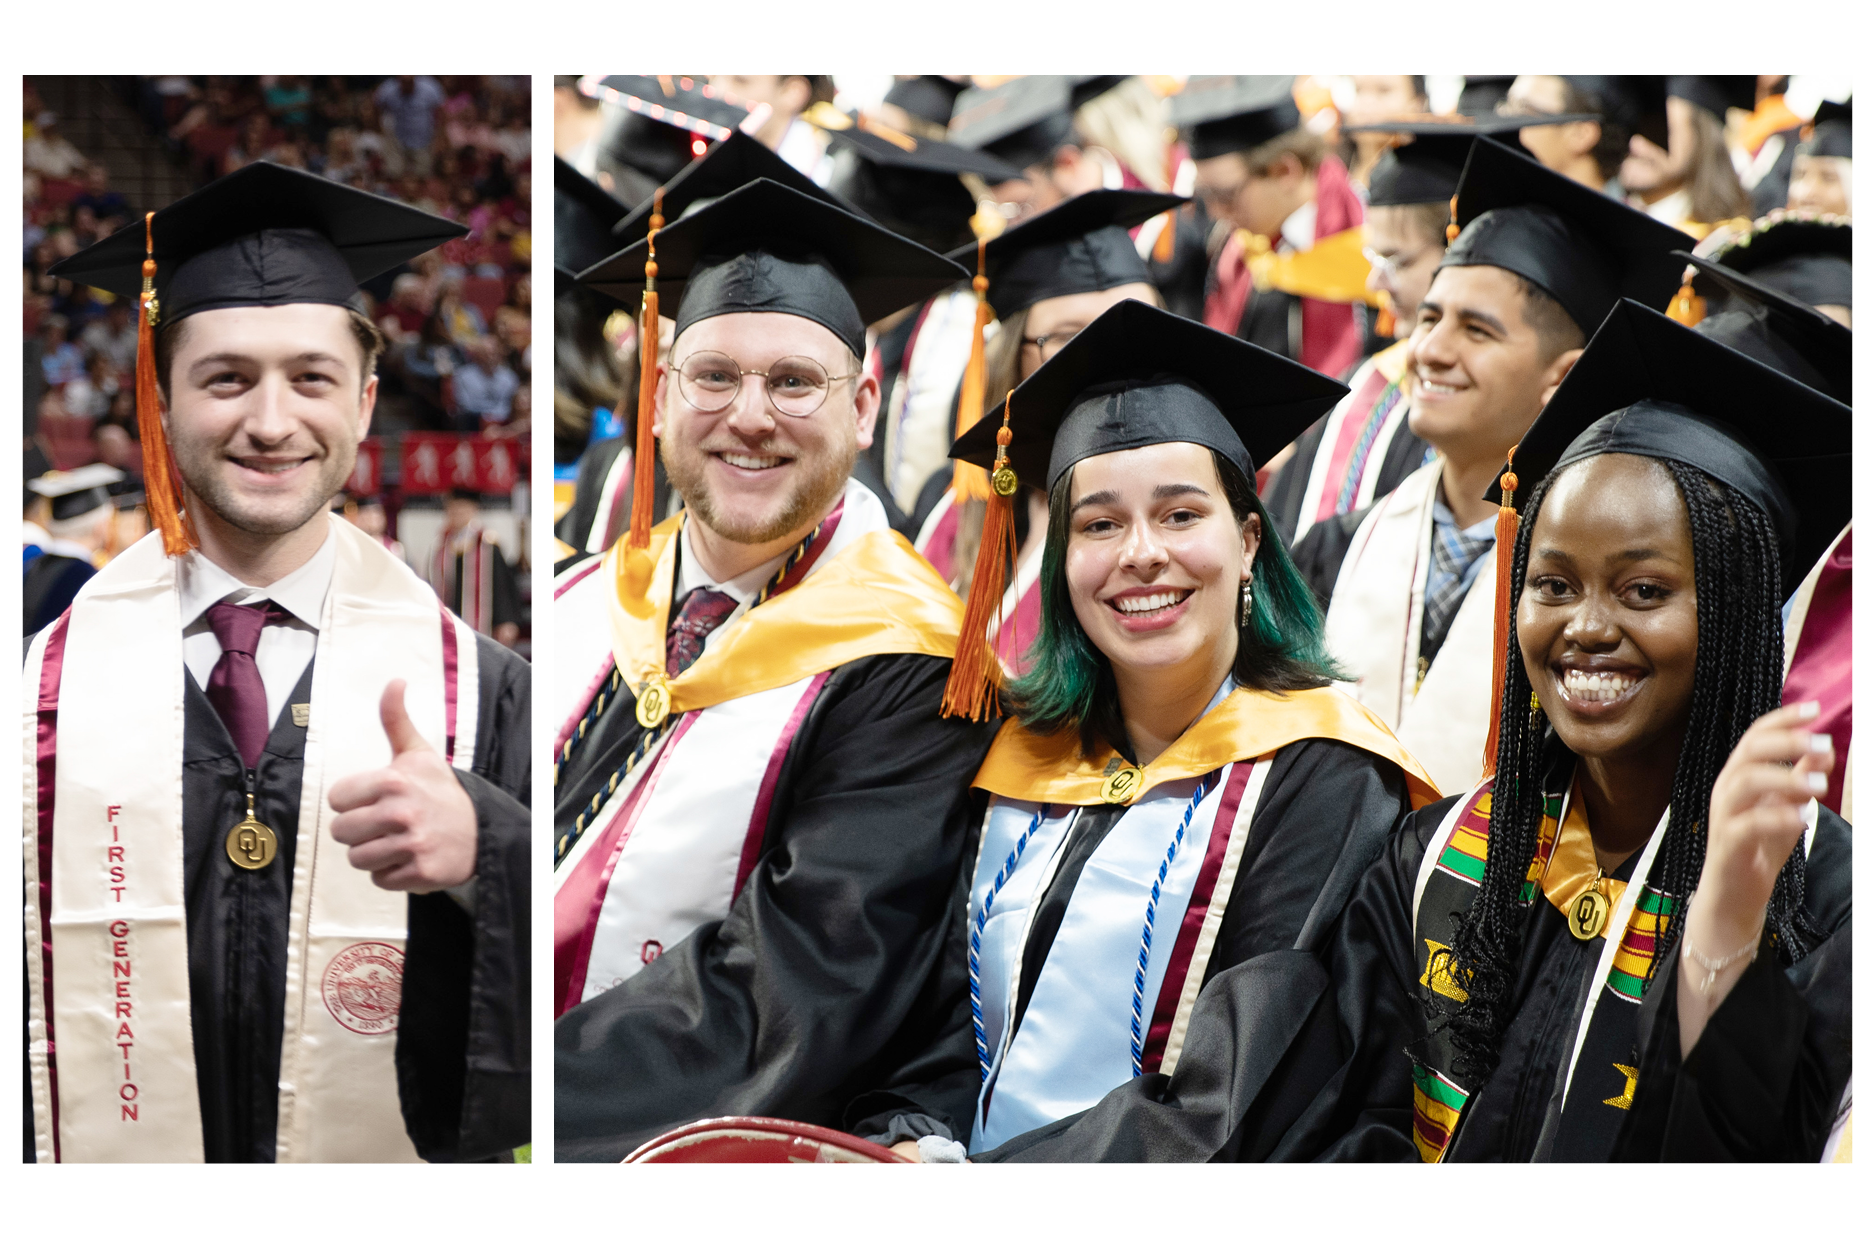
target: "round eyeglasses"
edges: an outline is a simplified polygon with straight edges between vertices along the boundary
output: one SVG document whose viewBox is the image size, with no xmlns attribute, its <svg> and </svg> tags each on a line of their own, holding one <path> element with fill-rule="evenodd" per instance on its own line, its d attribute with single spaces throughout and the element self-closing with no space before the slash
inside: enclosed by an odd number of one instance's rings
<svg viewBox="0 0 1875 1250">
<path fill-rule="evenodd" d="M 1035 348 L 1043 362 L 1050 360 L 1077 335 L 1083 326 L 1038 336 L 1022 338 L 1022 343 Z"/>
<path fill-rule="evenodd" d="M 744 376 L 762 377 L 769 402 L 783 415 L 798 417 L 810 416 L 823 405 L 833 383 L 859 377 L 859 372 L 830 376 L 821 364 L 805 357 L 786 357 L 777 361 L 766 371 L 743 370 L 735 359 L 719 352 L 705 351 L 691 354 L 675 367 L 679 391 L 688 404 L 702 413 L 717 413 L 729 407 L 738 397 Z"/>
</svg>

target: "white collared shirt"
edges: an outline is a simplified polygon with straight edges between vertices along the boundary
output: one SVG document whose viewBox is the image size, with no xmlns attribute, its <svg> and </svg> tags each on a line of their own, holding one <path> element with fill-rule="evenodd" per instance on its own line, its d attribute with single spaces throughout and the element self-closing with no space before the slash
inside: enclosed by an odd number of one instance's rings
<svg viewBox="0 0 1875 1250">
<path fill-rule="evenodd" d="M 1317 203 L 1311 199 L 1292 212 L 1283 223 L 1280 230 L 1280 242 L 1297 252 L 1308 252 L 1316 243 Z"/>
<path fill-rule="evenodd" d="M 726 581 L 718 582 L 712 579 L 697 557 L 690 536 L 691 518 L 687 513 L 680 532 L 680 556 L 678 573 L 672 604 L 677 605 L 694 589 L 703 588 L 715 590 L 730 596 L 737 601 L 737 606 L 705 640 L 704 650 L 708 650 L 724 626 L 738 619 L 748 610 L 750 603 L 786 558 L 787 552 Z"/>
<path fill-rule="evenodd" d="M 298 568 L 263 588 L 245 585 L 206 557 L 198 548 L 181 561 L 180 589 L 184 658 L 189 671 L 204 692 L 222 649 L 205 615 L 208 608 L 223 601 L 242 604 L 271 600 L 293 616 L 292 620 L 265 625 L 254 656 L 267 694 L 268 724 L 271 729 L 316 650 L 318 633 L 336 564 L 336 538 L 329 526 L 327 537 L 316 553 Z"/>
</svg>

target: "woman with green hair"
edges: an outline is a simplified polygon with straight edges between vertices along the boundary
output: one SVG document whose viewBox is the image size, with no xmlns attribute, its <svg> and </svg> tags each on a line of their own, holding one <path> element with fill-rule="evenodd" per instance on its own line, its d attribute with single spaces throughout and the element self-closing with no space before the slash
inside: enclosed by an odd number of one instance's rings
<svg viewBox="0 0 1875 1250">
<path fill-rule="evenodd" d="M 970 626 L 998 603 L 1007 564 L 1007 502 L 1020 481 L 1048 494 L 1041 630 L 1026 673 L 1006 690 L 1007 721 L 973 784 L 985 796 L 980 847 L 946 984 L 936 986 L 932 1051 L 849 1109 L 848 1127 L 913 1157 L 960 1158 L 1085 1109 L 1134 1076 L 1174 1071 L 1194 999 L 1217 972 L 1265 952 L 1317 948 L 1333 930 L 1349 889 L 1404 813 L 1436 798 L 1436 789 L 1380 722 L 1330 683 L 1338 676 L 1321 643 L 1321 618 L 1254 493 L 1255 463 L 1283 446 L 1346 392 L 1338 383 L 1267 351 L 1130 299 L 1104 313 L 958 441 L 952 455 L 989 468 L 996 490 L 946 708 L 964 716 L 989 710 L 996 667 L 987 640 Z"/>
</svg>

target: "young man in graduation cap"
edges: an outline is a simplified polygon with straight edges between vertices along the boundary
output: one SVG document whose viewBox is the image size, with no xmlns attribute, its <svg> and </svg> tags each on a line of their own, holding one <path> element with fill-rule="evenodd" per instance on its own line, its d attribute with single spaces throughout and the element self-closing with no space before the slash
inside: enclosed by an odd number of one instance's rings
<svg viewBox="0 0 1875 1250">
<path fill-rule="evenodd" d="M 22 601 L 25 633 L 30 636 L 51 623 L 68 607 L 80 588 L 96 574 L 98 558 L 106 551 L 115 510 L 108 487 L 125 479 L 124 472 L 106 464 L 92 464 L 67 472 L 52 471 L 26 482 L 29 504 L 25 521 L 40 550 L 25 562 Z"/>
<path fill-rule="evenodd" d="M 1629 141 L 1640 118 L 1641 105 L 1631 84 L 1646 81 L 1618 76 L 1520 75 L 1513 81 L 1498 113 L 1508 117 L 1546 119 L 1527 124 L 1517 137 L 1527 151 L 1544 166 L 1586 185 L 1618 197 L 1621 193 L 1618 176 L 1631 147 Z"/>
<path fill-rule="evenodd" d="M 561 1159 L 615 1161 L 659 1132 L 702 1117 L 751 1113 L 833 1124 L 855 1091 L 888 1083 L 925 1025 L 911 1013 L 952 932 L 952 896 L 972 831 L 963 814 L 967 785 L 988 743 L 988 726 L 939 719 L 939 707 L 963 613 L 958 599 L 888 524 L 880 500 L 850 475 L 878 417 L 878 383 L 861 371 L 866 325 L 967 277 L 956 264 L 822 200 L 763 178 L 652 232 L 583 279 L 677 315 L 669 363 L 648 362 L 651 402 L 640 409 L 634 504 L 648 505 L 653 439 L 687 510 L 653 528 L 649 506 L 635 506 L 629 533 L 606 553 L 570 565 L 556 582 L 555 888 L 556 1148 Z"/>
<path fill-rule="evenodd" d="M 995 330 L 972 365 L 974 385 L 959 389 L 957 435 L 976 423 L 987 404 L 1016 387 L 1108 309 L 1129 298 L 1158 305 L 1161 300 L 1129 229 L 1187 202 L 1181 197 L 1140 190 L 1089 191 L 1015 226 L 981 245 L 981 322 L 995 321 Z M 920 490 L 916 547 L 950 584 L 966 592 L 977 560 L 991 484 L 978 467 L 955 461 L 932 472 Z M 1017 556 L 1006 607 L 996 624 L 993 641 L 1005 673 L 1021 672 L 1024 654 L 1038 637 L 1041 605 L 1041 559 L 1047 521 L 1046 497 L 1027 486 L 1015 498 L 1014 519 Z M 951 253 L 959 263 L 978 265 L 980 248 L 972 244 Z"/>
<path fill-rule="evenodd" d="M 1022 75 L 991 88 L 971 87 L 956 99 L 947 136 L 953 144 L 984 150 L 1022 173 L 990 185 L 991 194 L 1016 221 L 1047 210 L 1069 198 L 1095 189 L 1126 185 L 1125 171 L 1112 154 L 1087 145 L 1077 132 L 1074 115 L 1082 107 L 1124 81 L 1125 76 Z"/>
<path fill-rule="evenodd" d="M 1852 102 L 1823 101 L 1818 108 L 1809 134 L 1798 144 L 1793 157 L 1787 207 L 1793 210 L 1852 217 L 1853 187 L 1852 162 Z"/>
<path fill-rule="evenodd" d="M 626 364 L 623 393 L 609 398 L 619 432 L 592 442 L 579 457 L 573 502 L 555 532 L 576 553 L 603 554 L 625 531 L 631 513 L 634 476 L 636 366 Z M 749 134 L 734 130 L 674 174 L 662 187 L 662 215 L 669 221 L 760 177 L 834 204 L 842 203 Z M 591 242 L 567 257 L 576 276 L 646 236 L 655 207 L 649 194 L 642 203 L 612 219 L 603 234 L 581 235 Z M 569 275 L 570 301 L 593 306 L 595 341 L 588 340 L 593 351 L 612 353 L 612 347 L 595 334 L 605 315 L 623 306 L 623 298 L 605 294 L 598 286 L 575 282 Z M 671 508 L 670 484 L 659 465 L 653 479 L 653 518 L 663 519 Z M 556 362 L 556 387 L 560 367 Z"/>
<path fill-rule="evenodd" d="M 969 286 L 959 285 L 935 295 L 880 326 L 866 367 L 879 382 L 883 405 L 873 445 L 857 464 L 869 486 L 883 485 L 881 496 L 895 527 L 910 534 L 919 492 L 933 471 L 946 466 L 949 441 L 954 436 L 956 392 L 973 352 L 980 353 L 984 324 L 978 316 L 979 299 Z M 1020 170 L 985 151 L 899 133 L 864 115 L 849 117 L 828 107 L 816 116 L 828 129 L 833 165 L 828 187 L 852 207 L 890 231 L 939 253 L 974 249 L 978 202 L 970 187 L 1021 179 Z"/>
<path fill-rule="evenodd" d="M 1357 681 L 1361 700 L 1385 720 L 1448 793 L 1478 780 L 1490 696 L 1488 639 L 1497 590 L 1491 564 L 1496 511 L 1481 501 L 1507 451 L 1517 442 L 1603 317 L 1624 294 L 1663 310 L 1678 287 L 1681 267 L 1670 252 L 1689 238 L 1488 138 L 1475 140 L 1456 196 L 1456 233 L 1417 312 L 1406 364 L 1414 392 L 1409 427 L 1440 454 L 1368 509 L 1316 524 L 1295 552 L 1298 565 L 1327 602 L 1329 647 Z"/>
<path fill-rule="evenodd" d="M 496 537 L 488 531 L 481 521 L 481 494 L 472 488 L 452 488 L 444 504 L 444 521 L 431 562 L 428 579 L 445 605 L 479 632 L 487 634 L 505 646 L 513 647 L 520 640 L 522 613 L 520 593 L 515 575 Z"/>
<path fill-rule="evenodd" d="M 59 264 L 59 275 L 141 301 L 137 397 L 152 534 L 111 562 L 26 652 L 27 713 L 40 727 L 27 749 L 28 820 L 27 925 L 32 1146 L 39 1161 L 441 1161 L 500 1155 L 529 1140 L 528 945 L 529 676 L 526 665 L 441 607 L 429 585 L 375 541 L 328 512 L 373 414 L 378 334 L 352 307 L 359 282 L 464 232 L 453 222 L 264 161 L 219 180 Z"/>
<path fill-rule="evenodd" d="M 1362 353 L 1362 329 L 1351 303 L 1366 298 L 1367 265 L 1361 255 L 1362 206 L 1339 159 L 1327 151 L 1322 136 L 1305 126 L 1293 95 L 1293 79 L 1283 76 L 1214 76 L 1192 78 L 1172 101 L 1171 120 L 1185 132 L 1196 167 L 1196 193 L 1212 215 L 1234 227 L 1217 255 L 1204 308 L 1205 323 L 1335 377 L 1345 375 Z"/>
</svg>

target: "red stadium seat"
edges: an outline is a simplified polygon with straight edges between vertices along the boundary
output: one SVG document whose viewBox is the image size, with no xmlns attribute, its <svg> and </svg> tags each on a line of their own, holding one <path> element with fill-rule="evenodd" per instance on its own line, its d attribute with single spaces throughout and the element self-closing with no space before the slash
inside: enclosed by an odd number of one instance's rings
<svg viewBox="0 0 1875 1250">
<path fill-rule="evenodd" d="M 885 1147 L 848 1134 L 795 1121 L 758 1117 L 724 1117 L 701 1120 L 666 1133 L 644 1144 L 625 1158 L 624 1163 L 900 1163 L 907 1162 Z"/>
</svg>

